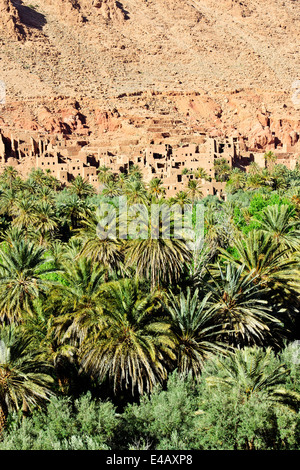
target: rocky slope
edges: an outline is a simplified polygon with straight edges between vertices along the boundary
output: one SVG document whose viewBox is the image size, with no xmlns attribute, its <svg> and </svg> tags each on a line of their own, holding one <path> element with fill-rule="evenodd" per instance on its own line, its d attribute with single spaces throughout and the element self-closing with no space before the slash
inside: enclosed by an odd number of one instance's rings
<svg viewBox="0 0 300 470">
<path fill-rule="evenodd" d="M 288 144 L 294 144 L 300 131 L 300 104 L 292 87 L 299 78 L 300 36 L 299 0 L 221 0 L 217 2 L 210 0 L 50 0 L 0 0 L 0 80 L 5 81 L 7 92 L 7 104 L 0 112 L 0 123 L 26 129 L 37 129 L 52 132 L 76 133 L 106 142 L 126 139 L 143 142 L 158 141 L 178 141 L 202 131 L 213 133 L 238 133 L 248 136 L 252 146 L 260 148 L 277 139 Z"/>
</svg>

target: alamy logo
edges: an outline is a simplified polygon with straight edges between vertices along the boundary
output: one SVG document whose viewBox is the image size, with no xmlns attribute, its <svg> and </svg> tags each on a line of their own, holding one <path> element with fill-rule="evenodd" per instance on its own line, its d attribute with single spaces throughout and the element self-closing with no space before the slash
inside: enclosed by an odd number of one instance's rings
<svg viewBox="0 0 300 470">
<path fill-rule="evenodd" d="M 297 340 L 293 342 L 292 347 L 292 356 L 291 360 L 293 364 L 300 364 L 300 341 L 298 340 Z"/>
<path fill-rule="evenodd" d="M 6 87 L 4 82 L 0 80 L 0 105 L 5 105 L 6 101 Z"/>
<path fill-rule="evenodd" d="M 204 204 L 199 204 L 194 205 L 188 204 L 182 206 L 178 204 L 169 205 L 165 203 L 161 204 L 153 203 L 149 205 L 141 204 L 127 204 L 127 198 L 121 195 L 116 203 L 108 202 L 101 203 L 97 209 L 97 234 L 100 239 L 160 239 L 179 239 L 186 242 L 190 249 L 200 249 L 204 238 Z"/>
</svg>

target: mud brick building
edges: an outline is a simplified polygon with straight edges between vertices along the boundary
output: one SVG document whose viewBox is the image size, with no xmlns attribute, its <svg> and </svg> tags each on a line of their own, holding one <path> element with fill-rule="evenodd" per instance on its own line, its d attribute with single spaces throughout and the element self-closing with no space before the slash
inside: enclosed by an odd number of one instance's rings
<svg viewBox="0 0 300 470">
<path fill-rule="evenodd" d="M 195 178 L 195 171 L 203 169 L 208 177 L 201 179 L 201 187 L 203 195 L 216 195 L 221 198 L 225 197 L 225 182 L 216 181 L 216 161 L 223 158 L 230 168 L 239 168 L 243 171 L 247 171 L 251 162 L 256 162 L 260 168 L 266 167 L 265 152 L 250 151 L 245 141 L 235 137 L 211 137 L 203 134 L 196 139 L 197 143 L 185 143 L 174 145 L 164 143 L 150 144 L 145 148 L 141 148 L 137 145 L 127 151 L 125 146 L 122 150 L 103 146 L 95 142 L 90 142 L 81 137 L 70 139 L 62 135 L 52 136 L 45 133 L 22 131 L 16 132 L 4 127 L 0 132 L 0 173 L 7 166 L 14 166 L 22 177 L 26 178 L 33 168 L 40 169 L 54 176 L 66 186 L 77 176 L 81 176 L 97 189 L 99 188 L 98 175 L 99 166 L 107 166 L 116 174 L 121 172 L 127 173 L 132 165 L 136 165 L 141 169 L 145 182 L 149 182 L 154 178 L 161 178 L 168 197 L 173 196 L 178 192 L 187 188 L 189 180 Z M 272 149 L 277 158 L 276 164 L 282 164 L 293 170 L 296 166 L 297 158 L 294 150 L 285 146 Z"/>
</svg>

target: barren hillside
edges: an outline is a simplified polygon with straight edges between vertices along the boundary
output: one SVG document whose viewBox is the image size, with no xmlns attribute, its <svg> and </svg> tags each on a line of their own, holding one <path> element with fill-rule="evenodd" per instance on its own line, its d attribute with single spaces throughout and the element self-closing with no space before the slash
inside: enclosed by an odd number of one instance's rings
<svg viewBox="0 0 300 470">
<path fill-rule="evenodd" d="M 188 135 L 202 129 L 212 132 L 238 132 L 262 143 L 267 142 L 275 132 L 278 139 L 290 141 L 290 134 L 300 132 L 300 106 L 293 101 L 294 91 L 292 86 L 299 77 L 300 51 L 300 20 L 298 0 L 218 0 L 83 0 L 0 0 L 0 80 L 5 81 L 7 92 L 7 106 L 0 110 L 0 123 L 24 128 L 46 130 L 52 132 L 75 132 L 114 140 L 125 136 L 142 141 L 164 138 L 163 132 L 170 137 Z"/>
</svg>

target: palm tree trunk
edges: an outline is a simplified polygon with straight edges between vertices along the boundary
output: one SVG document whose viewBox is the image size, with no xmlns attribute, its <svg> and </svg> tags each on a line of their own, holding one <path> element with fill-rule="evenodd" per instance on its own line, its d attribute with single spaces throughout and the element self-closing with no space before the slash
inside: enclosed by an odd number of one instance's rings
<svg viewBox="0 0 300 470">
<path fill-rule="evenodd" d="M 22 405 L 22 410 L 23 418 L 26 418 L 29 414 L 29 408 L 27 403 L 24 399 Z"/>
<path fill-rule="evenodd" d="M 8 409 L 6 404 L 4 400 L 2 399 L 0 399 L 0 439 L 2 435 L 4 430 L 5 430 L 7 419 L 8 413 Z"/>
<path fill-rule="evenodd" d="M 1 370 L 0 373 L 0 392 L 1 390 L 0 399 L 0 436 L 1 436 L 6 426 L 6 424 L 8 413 L 8 407 L 5 398 L 6 394 L 8 390 L 7 381 L 8 374 L 6 370 Z"/>
<path fill-rule="evenodd" d="M 246 450 L 255 450 L 254 439 L 255 438 L 253 438 L 249 440 L 246 437 Z"/>
</svg>

